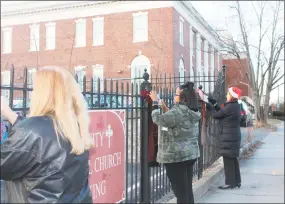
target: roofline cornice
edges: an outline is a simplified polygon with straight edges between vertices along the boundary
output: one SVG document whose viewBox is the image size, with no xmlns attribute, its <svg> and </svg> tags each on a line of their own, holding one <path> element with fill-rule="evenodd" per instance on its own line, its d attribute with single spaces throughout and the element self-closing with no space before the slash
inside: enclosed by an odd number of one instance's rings
<svg viewBox="0 0 285 204">
<path fill-rule="evenodd" d="M 213 29 L 201 15 L 192 5 L 191 2 L 187 1 L 179 1 L 189 12 L 199 23 L 201 25 L 212 35 L 215 37 L 220 47 L 224 47 L 223 46 L 219 39 L 217 38 Z"/>
<path fill-rule="evenodd" d="M 93 7 L 99 5 L 107 4 L 116 2 L 118 1 L 88 1 L 90 2 L 84 1 L 86 2 L 73 2 L 71 5 L 70 2 L 57 5 L 44 6 L 36 8 L 31 9 L 27 9 L 21 10 L 1 12 L 1 18 L 5 18 L 9 17 L 20 16 L 31 15 L 41 13 L 51 12 L 63 10 L 67 10 L 79 8 L 89 7 Z"/>
</svg>

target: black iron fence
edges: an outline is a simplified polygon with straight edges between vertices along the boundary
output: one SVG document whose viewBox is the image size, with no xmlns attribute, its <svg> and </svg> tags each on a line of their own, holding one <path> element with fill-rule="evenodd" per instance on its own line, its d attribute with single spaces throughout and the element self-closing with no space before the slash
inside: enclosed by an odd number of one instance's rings
<svg viewBox="0 0 285 204">
<path fill-rule="evenodd" d="M 214 97 L 221 103 L 225 101 L 225 66 L 218 76 L 186 76 L 182 77 L 166 75 L 151 77 L 145 71 L 143 78 L 131 79 L 105 79 L 102 81 L 92 78 L 88 79 L 84 76 L 81 80 L 76 75 L 75 77 L 82 89 L 82 92 L 88 104 L 89 109 L 122 109 L 126 110 L 126 154 L 125 163 L 126 173 L 125 178 L 126 182 L 125 197 L 124 203 L 135 203 L 139 202 L 150 203 L 154 203 L 170 192 L 170 184 L 167 178 L 165 167 L 156 163 L 154 158 L 157 139 L 159 132 L 159 128 L 150 122 L 151 107 L 146 94 L 151 90 L 156 90 L 169 109 L 173 106 L 173 97 L 175 94 L 175 87 L 180 84 L 187 81 L 194 81 L 197 87 L 203 89 L 207 86 L 208 93 Z M 213 120 L 210 115 L 206 112 L 205 104 L 199 99 L 200 110 L 203 116 L 200 125 L 199 143 L 200 147 L 200 157 L 196 163 L 194 169 L 194 180 L 200 179 L 203 175 L 203 170 L 213 164 L 219 157 L 217 153 L 219 129 L 218 121 Z M 1 85 L 1 94 L 6 96 L 9 102 L 10 107 L 24 116 L 28 115 L 32 88 L 32 84 L 28 84 L 27 68 L 24 69 L 23 79 L 19 79 L 15 77 L 15 71 L 12 65 L 9 85 Z"/>
</svg>

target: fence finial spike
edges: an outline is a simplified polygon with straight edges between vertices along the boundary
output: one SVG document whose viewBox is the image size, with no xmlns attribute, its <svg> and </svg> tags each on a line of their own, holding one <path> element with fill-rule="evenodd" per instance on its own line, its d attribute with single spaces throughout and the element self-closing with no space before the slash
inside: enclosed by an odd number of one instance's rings
<svg viewBox="0 0 285 204">
<path fill-rule="evenodd" d="M 143 79 L 146 81 L 150 80 L 149 79 L 149 74 L 147 73 L 147 69 L 143 70 L 146 72 L 143 74 Z"/>
</svg>

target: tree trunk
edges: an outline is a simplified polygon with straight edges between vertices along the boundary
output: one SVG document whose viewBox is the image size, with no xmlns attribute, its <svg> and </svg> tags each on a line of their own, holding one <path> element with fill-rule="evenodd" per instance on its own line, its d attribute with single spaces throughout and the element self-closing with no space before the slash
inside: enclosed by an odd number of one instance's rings
<svg viewBox="0 0 285 204">
<path fill-rule="evenodd" d="M 272 88 L 271 86 L 267 86 L 266 88 L 266 92 L 264 104 L 264 117 L 262 118 L 262 122 L 265 124 L 267 124 L 268 120 L 268 111 L 269 107 L 270 95 Z"/>
<path fill-rule="evenodd" d="M 260 104 L 259 94 L 254 90 L 253 91 L 253 97 L 255 112 L 256 117 L 256 121 L 259 122 L 261 121 L 261 117 Z"/>
</svg>

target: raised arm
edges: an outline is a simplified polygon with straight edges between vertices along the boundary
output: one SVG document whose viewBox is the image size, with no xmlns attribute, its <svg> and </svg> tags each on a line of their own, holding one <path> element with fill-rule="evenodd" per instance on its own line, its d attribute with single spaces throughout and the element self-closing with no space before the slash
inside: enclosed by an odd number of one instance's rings
<svg viewBox="0 0 285 204">
<path fill-rule="evenodd" d="M 182 117 L 173 109 L 170 110 L 165 113 L 163 113 L 161 114 L 159 109 L 156 109 L 152 111 L 152 119 L 154 123 L 160 126 L 169 127 L 174 127 L 180 124 L 182 120 Z"/>
<path fill-rule="evenodd" d="M 38 140 L 33 140 L 33 131 L 30 129 L 23 128 L 24 124 L 18 123 L 17 125 L 13 126 L 8 137 L 6 141 L 1 144 L 1 174 L 1 179 L 6 180 L 13 180 L 21 178 L 28 172 L 37 164 L 39 155 L 39 151 L 37 151 L 39 145 L 35 144 Z M 16 123 L 20 120 L 19 116 Z"/>
</svg>

